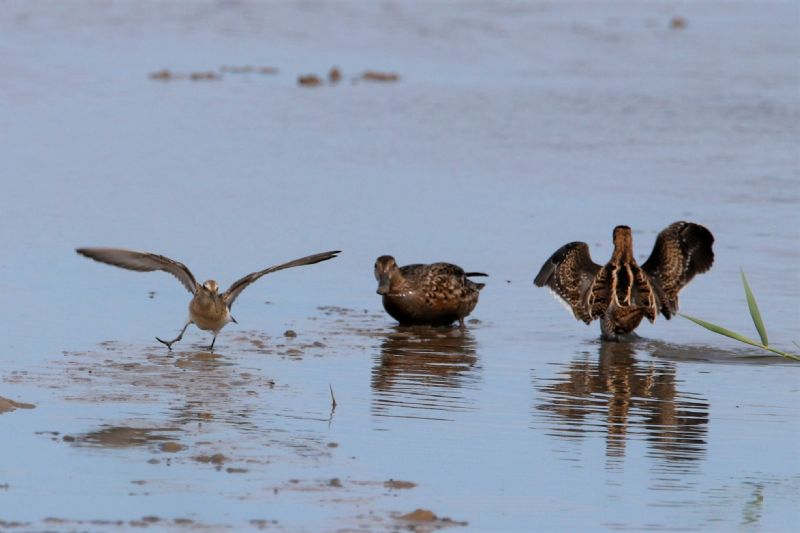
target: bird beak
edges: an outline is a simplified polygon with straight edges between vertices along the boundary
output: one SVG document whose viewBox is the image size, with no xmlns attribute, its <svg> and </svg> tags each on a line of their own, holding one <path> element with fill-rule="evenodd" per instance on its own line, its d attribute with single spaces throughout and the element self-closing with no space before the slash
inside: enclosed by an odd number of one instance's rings
<svg viewBox="0 0 800 533">
<path fill-rule="evenodd" d="M 381 275 L 378 288 L 377 287 L 376 293 L 380 295 L 386 295 L 390 293 L 391 286 L 391 282 L 389 274 Z"/>
</svg>

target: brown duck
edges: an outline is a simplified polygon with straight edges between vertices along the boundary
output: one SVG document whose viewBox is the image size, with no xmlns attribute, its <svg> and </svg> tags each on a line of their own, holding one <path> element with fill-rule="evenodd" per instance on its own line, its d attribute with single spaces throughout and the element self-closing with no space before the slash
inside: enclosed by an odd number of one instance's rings
<svg viewBox="0 0 800 533">
<path fill-rule="evenodd" d="M 645 316 L 652 324 L 659 312 L 668 320 L 678 311 L 678 293 L 696 274 L 706 272 L 712 265 L 714 257 L 712 246 L 714 239 L 710 231 L 702 226 L 694 223 L 679 221 L 670 225 L 658 235 L 651 255 L 640 267 L 634 260 L 631 231 L 629 226 L 617 226 L 613 231 L 614 251 L 610 260 L 604 267 L 592 262 L 588 245 L 583 242 L 574 242 L 564 245 L 547 260 L 534 280 L 535 286 L 546 286 L 569 306 L 576 319 L 589 323 L 600 318 L 602 337 L 607 340 L 617 340 L 618 336 L 632 332 Z"/>
<path fill-rule="evenodd" d="M 393 257 L 384 255 L 376 260 L 374 271 L 375 277 L 379 284 L 376 292 L 382 296 L 385 310 L 402 325 L 424 325 L 439 326 L 448 325 L 458 320 L 461 327 L 464 327 L 464 318 L 470 314 L 478 302 L 479 292 L 485 285 L 471 281 L 468 277 L 487 276 L 487 274 L 476 272 L 465 273 L 463 269 L 455 265 L 447 263 L 415 264 L 399 267 Z"/>
</svg>

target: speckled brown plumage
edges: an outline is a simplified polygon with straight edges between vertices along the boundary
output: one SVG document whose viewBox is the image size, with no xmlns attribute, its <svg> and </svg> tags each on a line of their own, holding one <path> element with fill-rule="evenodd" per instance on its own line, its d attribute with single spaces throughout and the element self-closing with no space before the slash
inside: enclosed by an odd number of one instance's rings
<svg viewBox="0 0 800 533">
<path fill-rule="evenodd" d="M 382 295 L 384 308 L 390 315 L 403 325 L 430 325 L 435 326 L 448 325 L 457 320 L 463 328 L 465 317 L 469 315 L 477 304 L 480 291 L 485 284 L 472 282 L 469 277 L 487 275 L 479 272 L 466 272 L 458 266 L 449 263 L 415 264 L 399 267 L 392 256 L 381 256 L 375 262 L 375 276 L 379 284 L 377 293 Z"/>
<path fill-rule="evenodd" d="M 617 226 L 614 230 L 614 251 L 610 260 L 604 267 L 592 262 L 587 243 L 575 242 L 564 245 L 547 260 L 534 280 L 536 286 L 547 286 L 554 294 L 568 305 L 576 319 L 588 323 L 599 318 L 603 338 L 612 340 L 623 334 L 631 333 L 645 317 L 652 323 L 659 312 L 669 320 L 678 310 L 678 292 L 697 274 L 707 271 L 713 263 L 713 236 L 704 226 L 680 220 L 670 225 L 658 235 L 652 253 L 646 262 L 639 267 L 634 258 L 631 231 L 628 226 Z"/>
</svg>

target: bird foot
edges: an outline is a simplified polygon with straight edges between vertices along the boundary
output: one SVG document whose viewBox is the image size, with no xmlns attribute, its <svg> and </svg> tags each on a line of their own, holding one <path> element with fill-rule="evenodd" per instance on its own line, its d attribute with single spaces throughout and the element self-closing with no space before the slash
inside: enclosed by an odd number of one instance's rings
<svg viewBox="0 0 800 533">
<path fill-rule="evenodd" d="M 172 344 L 178 339 L 175 339 L 171 341 L 167 341 L 163 340 L 158 337 L 155 337 L 157 341 L 161 342 L 162 344 L 166 345 L 169 351 L 172 351 Z"/>
</svg>

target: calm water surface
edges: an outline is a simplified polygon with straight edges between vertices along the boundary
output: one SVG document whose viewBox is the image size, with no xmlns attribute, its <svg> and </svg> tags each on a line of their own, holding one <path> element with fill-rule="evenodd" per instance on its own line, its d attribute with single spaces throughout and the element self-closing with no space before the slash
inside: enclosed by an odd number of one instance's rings
<svg viewBox="0 0 800 533">
<path fill-rule="evenodd" d="M 2 323 L 0 396 L 23 405 L 0 415 L 0 529 L 108 531 L 122 528 L 309 531 L 455 528 L 480 531 L 581 530 L 794 530 L 799 519 L 800 367 L 742 347 L 679 318 L 640 327 L 641 339 L 616 345 L 598 342 L 599 328 L 577 322 L 531 280 L 545 258 L 567 241 L 586 240 L 597 263 L 610 257 L 613 225 L 631 225 L 638 259 L 646 258 L 660 229 L 683 218 L 708 226 L 715 234 L 715 266 L 681 293 L 682 311 L 754 336 L 738 278 L 746 270 L 774 344 L 788 350 L 800 339 L 800 129 L 798 5 L 788 2 L 630 2 L 400 3 L 122 2 L 10 2 L 0 12 L 2 158 L 0 208 Z M 269 275 L 243 293 L 213 355 L 205 350 L 211 336 L 192 328 L 170 354 L 153 337 L 173 335 L 183 323 L 189 296 L 169 275 L 132 273 L 87 261 L 72 249 L 92 245 L 120 246 L 167 254 L 224 287 L 248 272 L 314 252 L 342 248 L 337 260 Z M 382 312 L 371 270 L 375 256 L 391 252 L 400 264 L 445 260 L 491 274 L 467 329 L 400 329 Z M 296 75 L 325 72 L 335 64 L 346 74 L 337 86 L 297 88 Z M 217 81 L 151 80 L 147 74 L 166 68 L 179 75 L 230 68 Z M 400 73 L 401 82 L 381 84 L 353 81 L 365 69 Z M 413 523 L 400 517 L 419 508 L 432 510 L 439 520 Z M 686 18 L 685 29 L 669 28 L 675 15 Z"/>
</svg>

